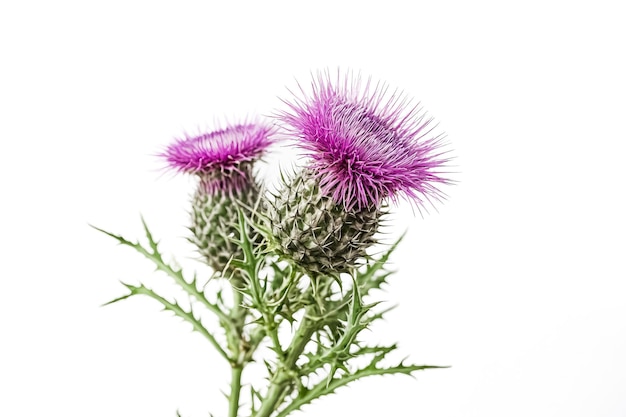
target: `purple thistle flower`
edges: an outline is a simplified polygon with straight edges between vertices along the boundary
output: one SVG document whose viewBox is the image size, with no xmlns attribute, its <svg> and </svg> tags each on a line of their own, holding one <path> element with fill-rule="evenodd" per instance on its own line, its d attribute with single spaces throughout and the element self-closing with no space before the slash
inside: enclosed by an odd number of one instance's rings
<svg viewBox="0 0 626 417">
<path fill-rule="evenodd" d="M 196 136 L 187 136 L 183 139 L 178 139 L 165 150 L 160 156 L 165 159 L 169 167 L 177 171 L 199 175 L 204 186 L 209 193 L 216 191 L 238 191 L 248 183 L 248 169 L 252 163 L 261 157 L 265 151 L 273 142 L 272 136 L 274 128 L 258 123 L 244 123 L 230 126 Z"/>
<path fill-rule="evenodd" d="M 342 77 L 338 70 L 336 80 L 332 80 L 330 72 L 318 73 L 312 84 L 312 93 L 308 96 L 300 86 L 303 97 L 295 96 L 293 102 L 285 101 L 290 110 L 279 112 L 277 118 L 284 123 L 287 133 L 299 138 L 298 146 L 313 160 L 309 167 L 318 179 L 322 192 L 347 210 L 380 207 L 382 200 L 388 198 L 395 202 L 400 194 L 423 208 L 425 201 L 440 200 L 444 195 L 436 186 L 452 182 L 440 175 L 440 170 L 449 160 L 441 149 L 443 145 L 443 135 L 433 133 L 432 118 L 427 118 L 418 105 L 411 105 L 411 100 L 397 90 L 388 95 L 388 86 L 382 83 L 373 84 L 369 78 L 364 84 L 360 77 L 349 73 Z"/>
<path fill-rule="evenodd" d="M 178 139 L 164 150 L 160 155 L 167 163 L 169 167 L 179 172 L 195 174 L 199 177 L 199 183 L 192 200 L 191 214 L 190 241 L 195 244 L 207 263 L 216 271 L 223 271 L 229 264 L 231 259 L 240 259 L 243 255 L 241 249 L 231 239 L 239 235 L 238 215 L 241 210 L 248 216 L 252 216 L 251 208 L 258 202 L 261 188 L 253 174 L 253 165 L 273 142 L 273 128 L 259 123 L 241 123 L 196 136 Z M 250 229 L 250 240 L 257 245 L 262 238 Z M 242 279 L 241 274 L 233 272 L 232 279 L 238 280 Z"/>
</svg>

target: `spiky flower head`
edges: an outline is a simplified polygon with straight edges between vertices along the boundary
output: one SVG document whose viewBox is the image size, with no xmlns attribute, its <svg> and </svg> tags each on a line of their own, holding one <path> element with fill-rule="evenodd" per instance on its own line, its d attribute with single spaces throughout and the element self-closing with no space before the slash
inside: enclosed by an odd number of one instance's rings
<svg viewBox="0 0 626 417">
<path fill-rule="evenodd" d="M 270 205 L 268 211 L 273 235 L 277 245 L 277 252 L 292 260 L 311 275 L 334 275 L 344 272 L 349 272 L 365 254 L 365 250 L 376 242 L 375 237 L 382 212 L 378 209 L 348 210 L 337 204 L 329 197 L 320 192 L 319 183 L 313 172 L 304 169 L 288 181 L 286 180 Z"/>
<path fill-rule="evenodd" d="M 302 97 L 295 96 L 292 101 L 284 100 L 289 109 L 276 114 L 286 133 L 309 157 L 308 165 L 278 192 L 271 210 L 272 229 L 281 253 L 314 274 L 334 274 L 348 271 L 358 265 L 360 259 L 366 256 L 366 250 L 377 241 L 375 237 L 387 200 L 395 201 L 401 195 L 421 206 L 427 201 L 440 199 L 442 195 L 436 185 L 450 182 L 439 174 L 448 161 L 441 150 L 443 135 L 433 133 L 432 119 L 428 118 L 417 105 L 411 106 L 411 101 L 398 91 L 388 93 L 388 87 L 381 83 L 374 84 L 350 73 L 332 78 L 329 72 L 316 74 L 309 95 L 301 87 Z"/>
<path fill-rule="evenodd" d="M 231 258 L 241 257 L 240 249 L 232 242 L 232 238 L 238 235 L 237 210 L 242 210 L 249 215 L 249 208 L 254 207 L 258 199 L 260 187 L 253 176 L 253 165 L 273 142 L 271 127 L 258 123 L 246 123 L 229 126 L 224 128 L 195 136 L 178 139 L 168 147 L 161 155 L 166 161 L 169 167 L 179 172 L 194 174 L 199 177 L 199 186 L 193 198 L 191 211 L 192 223 L 190 229 L 193 235 L 190 239 L 197 247 L 209 265 L 217 271 L 223 271 Z"/>
<path fill-rule="evenodd" d="M 347 210 L 379 207 L 385 199 L 397 200 L 400 195 L 422 207 L 426 201 L 439 200 L 443 196 L 437 185 L 451 182 L 440 174 L 448 161 L 442 148 L 443 135 L 434 133 L 433 119 L 427 117 L 418 104 L 412 105 L 410 100 L 398 90 L 390 91 L 386 84 L 364 80 L 358 75 L 337 73 L 335 78 L 328 72 L 318 73 L 312 84 L 312 91 L 308 95 L 301 87 L 302 97 L 295 96 L 291 101 L 284 100 L 289 109 L 278 114 L 287 132 L 298 139 L 296 145 L 303 149 L 311 159 L 309 167 L 317 176 L 322 191 Z"/>
<path fill-rule="evenodd" d="M 258 123 L 237 124 L 196 136 L 187 136 L 182 139 L 178 139 L 168 147 L 162 155 L 168 163 L 169 167 L 180 172 L 195 174 L 199 176 L 208 193 L 212 194 L 218 192 L 227 193 L 239 191 L 247 186 L 247 171 L 241 167 L 246 167 L 260 158 L 272 143 L 272 128 L 266 125 Z"/>
</svg>

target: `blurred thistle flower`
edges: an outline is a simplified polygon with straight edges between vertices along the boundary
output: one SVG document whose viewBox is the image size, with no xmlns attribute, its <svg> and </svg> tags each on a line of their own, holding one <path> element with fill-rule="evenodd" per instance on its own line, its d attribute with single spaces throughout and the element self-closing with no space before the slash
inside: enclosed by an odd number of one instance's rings
<svg viewBox="0 0 626 417">
<path fill-rule="evenodd" d="M 375 235 L 387 201 L 396 202 L 400 195 L 417 204 L 418 209 L 444 196 L 437 185 L 451 183 L 441 172 L 449 160 L 443 148 L 443 135 L 432 132 L 435 126 L 418 105 L 411 105 L 411 100 L 397 90 L 388 95 L 388 87 L 382 83 L 373 84 L 349 73 L 342 76 L 338 71 L 335 80 L 327 73 L 318 73 L 309 96 L 300 86 L 301 98 L 295 94 L 292 101 L 283 100 L 289 110 L 279 112 L 276 116 L 283 126 L 286 136 L 296 140 L 296 146 L 300 147 L 310 159 L 308 164 L 276 197 L 272 211 L 273 231 L 283 253 L 310 271 L 325 273 L 345 272 L 356 265 L 358 259 L 366 255 L 366 249 L 376 242 Z"/>
<path fill-rule="evenodd" d="M 166 148 L 160 156 L 165 159 L 169 167 L 179 172 L 194 174 L 199 177 L 199 186 L 193 198 L 191 215 L 193 236 L 190 240 L 197 246 L 209 265 L 216 271 L 222 271 L 232 257 L 239 257 L 240 248 L 231 241 L 233 236 L 237 237 L 238 225 L 237 207 L 249 215 L 248 207 L 254 207 L 259 197 L 260 187 L 253 176 L 253 165 L 273 142 L 272 138 L 273 128 L 260 123 L 243 123 L 195 136 L 177 140 Z"/>
</svg>

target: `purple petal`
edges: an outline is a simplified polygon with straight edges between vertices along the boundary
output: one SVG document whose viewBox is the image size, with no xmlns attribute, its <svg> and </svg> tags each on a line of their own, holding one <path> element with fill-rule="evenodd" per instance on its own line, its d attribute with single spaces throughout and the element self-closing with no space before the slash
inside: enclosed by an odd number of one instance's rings
<svg viewBox="0 0 626 417">
<path fill-rule="evenodd" d="M 292 101 L 284 100 L 288 109 L 277 114 L 278 119 L 283 122 L 287 134 L 299 138 L 297 145 L 311 158 L 310 168 L 316 172 L 323 192 L 348 209 L 361 209 L 380 205 L 383 199 L 397 200 L 398 196 L 403 196 L 422 206 L 433 199 L 438 200 L 444 195 L 436 185 L 451 183 L 449 179 L 440 176 L 441 170 L 449 160 L 442 149 L 444 135 L 434 133 L 433 121 L 415 104 L 397 89 L 391 93 L 385 84 L 362 79 L 349 73 L 342 76 L 338 71 L 336 79 L 331 79 L 330 72 L 318 73 L 312 84 L 312 91 L 308 95 L 301 88 L 302 96 L 293 95 Z"/>
<path fill-rule="evenodd" d="M 273 142 L 272 135 L 273 129 L 262 124 L 254 123 L 234 125 L 218 130 L 191 137 L 187 136 L 183 139 L 178 139 L 165 150 L 160 156 L 166 160 L 169 167 L 181 172 L 200 174 L 234 169 L 241 163 L 258 159 Z"/>
</svg>

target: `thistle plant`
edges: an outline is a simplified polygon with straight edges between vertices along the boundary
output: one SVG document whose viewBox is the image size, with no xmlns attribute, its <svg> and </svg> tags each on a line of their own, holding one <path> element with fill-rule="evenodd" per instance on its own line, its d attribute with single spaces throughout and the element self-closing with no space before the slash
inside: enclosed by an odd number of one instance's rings
<svg viewBox="0 0 626 417">
<path fill-rule="evenodd" d="M 202 135 L 176 140 L 160 154 L 171 169 L 199 177 L 191 207 L 190 240 L 197 248 L 202 260 L 215 272 L 209 277 L 185 276 L 181 269 L 167 262 L 145 222 L 147 245 L 132 242 L 118 235 L 97 229 L 140 252 L 171 278 L 192 300 L 188 307 L 143 285 L 124 284 L 130 292 L 107 305 L 141 293 L 154 299 L 202 334 L 231 367 L 227 417 L 284 417 L 358 379 L 374 375 L 407 374 L 437 366 L 390 362 L 389 355 L 397 349 L 397 345 L 367 345 L 362 333 L 391 309 L 382 309 L 371 291 L 382 288 L 391 274 L 387 263 L 400 240 L 385 248 L 379 241 L 381 225 L 391 206 L 404 197 L 420 210 L 444 198 L 439 186 L 452 182 L 444 176 L 447 159 L 442 135 L 434 133 L 434 122 L 403 94 L 355 75 L 338 73 L 334 78 L 328 72 L 316 74 L 310 92 L 303 89 L 284 100 L 286 108 L 275 112 L 273 117 L 276 127 L 257 122 L 229 126 Z M 291 141 L 304 152 L 304 162 L 297 172 L 283 176 L 280 185 L 273 192 L 265 192 L 260 179 L 256 177 L 254 167 L 273 143 Z M 242 373 L 253 362 L 265 364 L 266 379 L 242 385 Z M 206 284 L 209 280 L 222 280 L 225 288 L 210 294 Z M 219 331 L 205 327 L 205 317 L 214 316 Z M 226 301 L 225 290 L 230 293 L 232 302 Z"/>
</svg>

